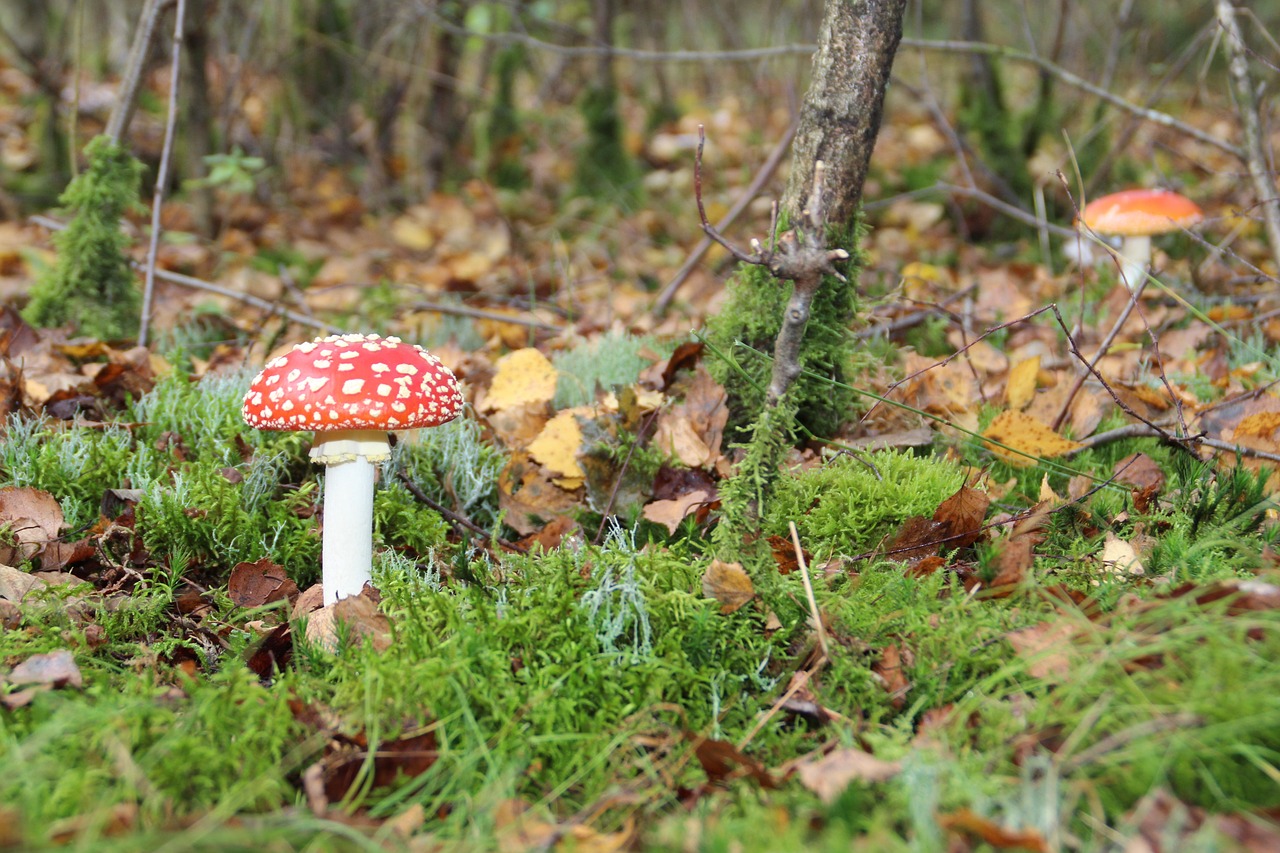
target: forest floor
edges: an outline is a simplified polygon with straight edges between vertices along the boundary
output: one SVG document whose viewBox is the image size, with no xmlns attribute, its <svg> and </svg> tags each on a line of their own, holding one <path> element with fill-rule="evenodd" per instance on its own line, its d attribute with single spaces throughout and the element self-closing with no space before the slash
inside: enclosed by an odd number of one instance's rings
<svg viewBox="0 0 1280 853">
<path fill-rule="evenodd" d="M 698 121 L 707 123 L 707 215 L 717 222 L 747 185 L 790 119 L 726 103 L 633 143 L 646 165 L 637 201 L 567 198 L 574 162 L 547 144 L 531 151 L 527 189 L 502 191 L 474 180 L 388 214 L 367 211 L 351 175 L 301 155 L 248 192 L 218 191 L 218 234 L 196 239 L 184 198 L 166 203 L 159 268 L 230 289 L 230 298 L 161 279 L 154 345 L 88 340 L 26 325 L 16 309 L 53 256 L 46 222 L 0 222 L 0 736 L 0 849 L 183 850 L 1103 850 L 1276 849 L 1280 842 L 1280 529 L 1270 465 L 1280 458 L 1280 317 L 1261 232 L 1235 212 L 1237 180 L 1212 150 L 1193 149 L 1206 240 L 1235 230 L 1229 256 L 1184 233 L 1159 244 L 1156 278 L 1085 381 L 1072 347 L 1093 355 L 1131 300 L 1112 262 L 1070 263 L 1097 244 L 999 228 L 981 206 L 910 194 L 951 175 L 950 148 L 922 110 L 890 108 L 874 162 L 853 358 L 843 382 L 859 396 L 838 434 L 791 451 L 759 525 L 775 561 L 766 576 L 711 553 L 719 489 L 740 458 L 731 403 L 700 329 L 726 309 L 727 255 L 713 246 L 661 316 L 653 304 L 700 240 L 691 176 Z M 247 381 L 272 353 L 329 330 L 397 335 L 430 348 L 460 377 L 469 409 L 452 425 L 403 437 L 380 477 L 375 503 L 375 595 L 350 600 L 336 651 L 304 641 L 308 589 L 319 579 L 322 475 L 307 460 L 308 434 L 254 432 L 239 416 Z M 740 243 L 768 228 L 767 196 L 729 230 Z M 146 216 L 129 223 L 142 260 Z M 1187 146 L 1154 130 L 1141 144 Z"/>
</svg>

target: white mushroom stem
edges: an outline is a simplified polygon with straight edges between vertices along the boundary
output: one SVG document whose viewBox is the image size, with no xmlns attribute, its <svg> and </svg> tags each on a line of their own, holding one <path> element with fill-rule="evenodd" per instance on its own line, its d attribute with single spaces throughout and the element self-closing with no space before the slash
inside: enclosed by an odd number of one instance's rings
<svg viewBox="0 0 1280 853">
<path fill-rule="evenodd" d="M 326 465 L 322 545 L 322 575 L 323 601 L 326 606 L 346 597 L 357 595 L 371 579 L 373 503 L 376 463 L 389 458 L 390 452 L 386 432 L 360 430 L 319 433 L 310 453 L 313 462 Z"/>
<path fill-rule="evenodd" d="M 1121 278 L 1130 291 L 1136 291 L 1143 283 L 1147 273 L 1151 258 L 1151 236 L 1128 236 L 1123 238 L 1119 253 L 1121 261 Z"/>
</svg>

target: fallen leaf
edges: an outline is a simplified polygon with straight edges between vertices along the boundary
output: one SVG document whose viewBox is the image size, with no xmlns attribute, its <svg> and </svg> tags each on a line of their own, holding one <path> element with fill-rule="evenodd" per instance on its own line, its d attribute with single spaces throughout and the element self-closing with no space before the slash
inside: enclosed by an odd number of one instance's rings
<svg viewBox="0 0 1280 853">
<path fill-rule="evenodd" d="M 674 534 L 684 518 L 715 501 L 715 496 L 711 491 L 697 490 L 675 499 L 652 501 L 644 507 L 643 517 L 647 520 L 664 525 L 670 533 Z"/>
<path fill-rule="evenodd" d="M 801 783 L 807 788 L 817 794 L 824 803 L 830 805 L 854 780 L 872 784 L 887 781 L 901 772 L 901 763 L 882 760 L 862 750 L 854 748 L 843 748 L 834 751 L 816 760 L 803 762 L 795 767 Z"/>
<path fill-rule="evenodd" d="M 1032 676 L 1041 679 L 1064 678 L 1070 674 L 1074 657 L 1074 648 L 1071 641 L 1080 633 L 1080 624 L 1066 619 L 1059 619 L 1052 622 L 1043 622 L 1036 625 L 1010 632 L 1005 636 L 1018 656 L 1028 661 L 1028 670 Z"/>
<path fill-rule="evenodd" d="M 585 472 L 579 463 L 577 457 L 583 438 L 582 430 L 573 411 L 567 410 L 559 413 L 546 424 L 536 439 L 528 445 L 527 449 L 530 456 L 554 474 L 562 478 L 579 479 L 585 477 Z"/>
<path fill-rule="evenodd" d="M 1010 829 L 967 809 L 961 809 L 955 812 L 939 815 L 938 820 L 943 829 L 977 838 L 997 849 L 1013 849 L 1033 851 L 1033 853 L 1049 853 L 1050 847 L 1038 831 L 1031 829 Z"/>
<path fill-rule="evenodd" d="M 776 788 L 777 784 L 770 773 L 756 760 L 742 753 L 732 744 L 726 741 L 702 737 L 687 732 L 685 738 L 694 744 L 695 755 L 711 783 L 723 784 L 736 775 L 744 775 L 748 776 L 765 788 Z"/>
<path fill-rule="evenodd" d="M 1043 424 L 1028 415 L 1018 412 L 1006 411 L 999 414 L 982 434 L 988 440 L 987 447 L 995 455 L 1013 467 L 1030 467 L 1041 459 L 1059 456 L 1081 448 L 1081 444 L 1064 438 Z"/>
<path fill-rule="evenodd" d="M 484 398 L 483 407 L 484 411 L 500 411 L 524 405 L 548 403 L 554 398 L 558 375 L 554 366 L 541 352 L 533 348 L 524 348 L 510 353 L 498 360 L 493 381 Z"/>
<path fill-rule="evenodd" d="M 754 587 L 750 578 L 740 564 L 735 562 L 731 563 L 713 559 L 702 579 L 702 589 L 705 597 L 712 598 L 721 602 L 721 614 L 731 614 L 753 599 L 755 595 Z"/>
<path fill-rule="evenodd" d="M 1020 411 L 1028 405 L 1035 395 L 1037 378 L 1040 370 L 1041 358 L 1038 354 L 1017 363 L 1010 370 L 1006 385 L 1006 399 L 1009 409 L 1016 411 Z"/>
<path fill-rule="evenodd" d="M 237 606 L 248 608 L 257 608 L 274 601 L 293 598 L 299 592 L 295 583 L 288 578 L 284 569 L 266 557 L 252 563 L 242 562 L 234 566 L 228 581 L 228 595 Z"/>
<path fill-rule="evenodd" d="M 1151 489 L 1157 491 L 1165 485 L 1166 477 L 1163 471 L 1153 459 L 1144 453 L 1138 452 L 1119 460 L 1113 467 L 1113 477 L 1116 482 L 1131 486 L 1139 490 Z"/>
<path fill-rule="evenodd" d="M 905 705 L 905 697 L 911 686 L 904 672 L 905 665 L 909 665 L 913 656 L 910 651 L 896 644 L 891 644 L 881 649 L 879 658 L 872 666 L 872 671 L 878 676 L 883 687 L 890 694 L 892 707 L 901 708 Z"/>
<path fill-rule="evenodd" d="M 55 541 L 63 525 L 63 513 L 55 497 L 48 492 L 30 487 L 0 487 L 0 526 L 6 526 L 17 541 L 16 547 L 10 548 L 0 545 L 0 563 L 16 563 L 35 556 L 51 541 Z"/>
<path fill-rule="evenodd" d="M 963 548 L 973 544 L 983 534 L 982 525 L 991 500 L 985 492 L 963 485 L 958 491 L 940 504 L 934 514 L 933 519 L 940 524 L 943 540 L 942 545 L 946 548 Z"/>
<path fill-rule="evenodd" d="M 52 652 L 32 655 L 15 667 L 4 680 L 13 685 L 50 685 L 56 687 L 68 686 L 78 688 L 83 686 L 83 679 L 80 671 L 76 665 L 71 651 L 63 649 Z"/>
<path fill-rule="evenodd" d="M 1145 574 L 1145 570 L 1134 548 L 1130 543 L 1119 539 L 1114 533 L 1107 531 L 1101 559 L 1104 568 L 1113 573 L 1119 575 L 1140 576 Z"/>
</svg>

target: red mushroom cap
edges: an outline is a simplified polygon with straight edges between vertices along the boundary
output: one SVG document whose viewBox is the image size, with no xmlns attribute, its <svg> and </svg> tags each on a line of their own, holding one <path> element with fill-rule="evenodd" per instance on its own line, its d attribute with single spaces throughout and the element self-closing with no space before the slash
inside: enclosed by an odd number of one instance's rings
<svg viewBox="0 0 1280 853">
<path fill-rule="evenodd" d="M 454 419 L 461 411 L 463 400 L 453 373 L 425 349 L 401 342 L 397 337 L 352 334 L 326 337 L 298 345 L 283 356 L 271 360 L 253 380 L 242 404 L 244 421 L 254 428 L 268 430 L 368 430 L 391 431 L 436 426 Z"/>
<path fill-rule="evenodd" d="M 1203 212 L 1194 202 L 1175 192 L 1158 189 L 1137 189 L 1119 192 L 1101 197 L 1087 204 L 1080 215 L 1080 220 L 1090 228 L 1101 234 L 1119 236 L 1148 236 L 1177 230 L 1202 221 Z"/>
</svg>

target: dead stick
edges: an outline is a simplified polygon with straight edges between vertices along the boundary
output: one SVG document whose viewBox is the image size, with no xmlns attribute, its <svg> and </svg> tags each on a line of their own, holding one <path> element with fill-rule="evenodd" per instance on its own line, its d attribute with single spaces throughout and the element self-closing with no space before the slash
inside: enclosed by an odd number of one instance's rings
<svg viewBox="0 0 1280 853">
<path fill-rule="evenodd" d="M 161 225 L 162 206 L 172 152 L 178 105 L 177 95 L 179 86 L 181 49 L 183 41 L 183 25 L 186 0 L 177 0 L 171 58 L 170 88 L 164 140 L 161 159 L 158 169 L 153 199 L 151 231 L 145 266 L 144 288 L 138 341 L 139 346 L 147 346 L 151 319 L 158 247 Z"/>
<path fill-rule="evenodd" d="M 757 196 L 778 168 L 798 129 L 798 122 L 793 122 L 768 157 L 750 184 L 723 218 L 715 226 L 718 232 L 728 228 Z M 682 266 L 664 288 L 654 306 L 655 315 L 664 316 L 677 291 L 700 262 L 713 243 L 709 237 L 704 236 L 695 247 Z"/>
<path fill-rule="evenodd" d="M 429 497 L 410 479 L 404 471 L 398 471 L 397 476 L 414 497 L 453 523 L 487 539 L 492 538 L 500 547 L 518 554 L 526 555 L 530 552 L 523 547 L 505 540 L 500 537 L 494 536 L 465 517 L 451 511 Z"/>
</svg>

